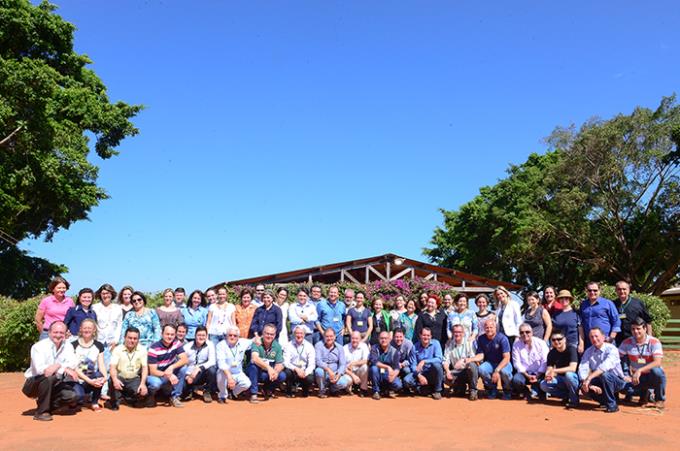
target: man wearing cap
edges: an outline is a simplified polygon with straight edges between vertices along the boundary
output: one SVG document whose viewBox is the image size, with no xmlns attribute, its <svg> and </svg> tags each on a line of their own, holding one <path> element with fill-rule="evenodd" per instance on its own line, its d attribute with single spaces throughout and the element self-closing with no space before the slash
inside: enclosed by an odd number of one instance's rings
<svg viewBox="0 0 680 451">
<path fill-rule="evenodd" d="M 626 380 L 631 384 L 632 392 L 639 392 L 640 398 L 640 405 L 644 406 L 649 402 L 649 389 L 654 390 L 655 407 L 660 410 L 664 408 L 665 399 L 666 377 L 661 365 L 663 357 L 663 349 L 660 341 L 647 333 L 648 326 L 640 315 L 635 320 L 631 326 L 632 336 L 625 339 L 619 348 L 620 357 L 627 371 Z"/>
<path fill-rule="evenodd" d="M 630 284 L 622 280 L 617 282 L 615 286 L 617 298 L 614 302 L 619 313 L 619 317 L 621 322 L 621 332 L 616 335 L 616 344 L 620 346 L 625 339 L 631 337 L 631 326 L 638 318 L 642 318 L 646 325 L 647 329 L 646 333 L 651 336 L 652 332 L 651 324 L 652 320 L 645 305 L 640 299 L 635 298 L 630 295 Z"/>
<path fill-rule="evenodd" d="M 589 339 L 592 344 L 584 353 L 578 369 L 579 377 L 582 381 L 581 392 L 599 402 L 605 409 L 606 413 L 613 413 L 619 410 L 617 402 L 617 393 L 623 390 L 626 386 L 618 349 L 612 344 L 606 341 L 605 333 L 598 327 L 591 328 Z"/>
<path fill-rule="evenodd" d="M 584 347 L 587 348 L 592 344 L 589 340 L 590 332 L 593 328 L 599 328 L 605 335 L 605 340 L 610 343 L 615 341 L 616 336 L 621 330 L 621 323 L 618 312 L 614 303 L 610 300 L 600 296 L 600 288 L 598 283 L 594 282 L 589 282 L 586 287 L 587 298 L 581 302 L 579 309 L 579 314 L 581 318 L 581 327 L 583 336 L 585 340 Z"/>
</svg>

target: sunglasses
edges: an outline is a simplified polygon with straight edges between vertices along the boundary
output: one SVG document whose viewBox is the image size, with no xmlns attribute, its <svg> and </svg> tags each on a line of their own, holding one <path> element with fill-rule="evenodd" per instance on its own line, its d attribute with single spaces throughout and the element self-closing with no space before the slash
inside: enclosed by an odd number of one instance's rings
<svg viewBox="0 0 680 451">
<path fill-rule="evenodd" d="M 599 289 L 588 289 L 587 292 L 599 292 Z"/>
<path fill-rule="evenodd" d="M 134 303 L 142 302 L 144 301 L 140 298 L 135 298 L 137 299 L 132 299 L 133 304 Z"/>
<path fill-rule="evenodd" d="M 519 331 L 520 335 L 531 335 L 532 333 L 532 331 Z"/>
<path fill-rule="evenodd" d="M 554 337 L 550 340 L 553 342 L 559 342 L 565 339 L 563 338 L 565 337 Z"/>
</svg>

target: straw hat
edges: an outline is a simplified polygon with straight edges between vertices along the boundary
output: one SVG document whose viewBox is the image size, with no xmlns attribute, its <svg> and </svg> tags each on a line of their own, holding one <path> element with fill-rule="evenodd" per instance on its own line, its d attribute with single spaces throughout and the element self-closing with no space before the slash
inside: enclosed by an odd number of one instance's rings
<svg viewBox="0 0 680 451">
<path fill-rule="evenodd" d="M 569 298 L 571 302 L 572 301 L 575 300 L 569 290 L 560 290 L 557 296 L 556 297 L 557 299 L 564 298 Z"/>
</svg>

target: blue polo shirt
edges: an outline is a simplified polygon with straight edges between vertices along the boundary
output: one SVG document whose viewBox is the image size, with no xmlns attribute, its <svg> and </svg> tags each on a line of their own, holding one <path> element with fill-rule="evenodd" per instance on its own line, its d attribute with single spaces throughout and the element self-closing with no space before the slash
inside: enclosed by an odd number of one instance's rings
<svg viewBox="0 0 680 451">
<path fill-rule="evenodd" d="M 345 313 L 345 307 L 344 303 L 337 300 L 334 304 L 327 300 L 323 300 L 316 305 L 318 316 L 317 324 L 320 324 L 324 331 L 330 327 L 335 331 L 336 335 L 339 335 L 343 328 L 346 314 Z"/>
<path fill-rule="evenodd" d="M 584 330 L 586 346 L 590 346 L 589 336 L 589 332 L 592 328 L 599 327 L 607 338 L 611 332 L 621 332 L 621 323 L 618 311 L 614 303 L 608 299 L 602 297 L 598 297 L 595 303 L 591 304 L 587 298 L 580 304 L 579 313 L 581 320 L 581 324 Z"/>
<path fill-rule="evenodd" d="M 420 361 L 425 360 L 426 362 L 423 368 L 424 372 L 429 370 L 432 365 L 437 365 L 441 366 L 443 362 L 443 358 L 441 346 L 438 340 L 432 339 L 427 347 L 423 346 L 419 339 L 414 345 L 413 351 L 410 355 L 410 366 L 413 373 L 417 373 L 417 366 Z"/>
<path fill-rule="evenodd" d="M 479 336 L 477 340 L 477 353 L 481 353 L 484 354 L 484 361 L 490 363 L 495 367 L 502 361 L 504 353 L 510 353 L 511 351 L 508 338 L 502 333 L 498 332 L 493 339 L 489 339 L 486 335 Z"/>
<path fill-rule="evenodd" d="M 97 317 L 96 313 L 92 310 L 91 305 L 87 312 L 80 304 L 73 307 L 69 308 L 64 318 L 64 322 L 68 328 L 72 336 L 77 336 L 79 331 L 80 325 L 84 319 L 91 319 L 97 322 Z"/>
</svg>

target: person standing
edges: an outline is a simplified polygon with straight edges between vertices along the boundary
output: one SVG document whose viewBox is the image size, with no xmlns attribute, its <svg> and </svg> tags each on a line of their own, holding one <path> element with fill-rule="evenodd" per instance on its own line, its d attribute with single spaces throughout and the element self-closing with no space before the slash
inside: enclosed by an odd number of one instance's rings
<svg viewBox="0 0 680 451">
<path fill-rule="evenodd" d="M 131 301 L 133 308 L 129 313 L 124 316 L 121 330 L 126 331 L 129 327 L 134 327 L 139 330 L 139 343 L 147 349 L 154 342 L 160 340 L 161 334 L 160 322 L 155 311 L 146 307 L 146 298 L 144 294 L 138 291 L 134 291 L 131 297 Z M 124 335 L 120 336 L 119 343 L 124 343 Z"/>
<path fill-rule="evenodd" d="M 227 329 L 232 325 L 237 325 L 239 319 L 238 316 L 239 307 L 227 302 L 227 290 L 223 287 L 219 287 L 217 294 L 217 303 L 209 305 L 206 321 L 209 339 L 215 346 L 224 339 Z M 251 320 L 255 310 L 254 306 L 250 305 L 250 293 L 245 290 L 241 294 L 241 311 L 249 315 L 243 315 L 242 320 L 244 327 L 239 327 L 242 333 L 247 338 Z M 244 300 L 247 293 L 247 306 Z M 247 328 L 245 325 L 247 319 Z"/>
<path fill-rule="evenodd" d="M 64 318 L 64 321 L 67 326 L 68 330 L 67 334 L 71 336 L 71 340 L 76 340 L 82 321 L 86 319 L 90 319 L 96 322 L 98 317 L 92 308 L 92 304 L 94 296 L 93 290 L 89 288 L 84 288 L 79 291 L 75 306 L 70 308 L 67 312 Z"/>
<path fill-rule="evenodd" d="M 208 313 L 207 302 L 203 294 L 200 290 L 194 290 L 189 297 L 188 303 L 180 309 L 183 319 L 183 324 L 185 324 L 187 329 L 186 340 L 192 342 L 195 338 L 195 333 L 198 326 L 206 326 Z"/>
<path fill-rule="evenodd" d="M 345 308 L 345 304 L 339 300 L 339 288 L 336 286 L 331 286 L 328 290 L 328 298 L 318 303 L 316 307 L 317 311 L 317 320 L 315 324 L 316 328 L 314 334 L 313 343 L 321 341 L 324 331 L 331 326 L 336 333 L 336 337 L 340 343 L 344 334 L 344 328 L 346 313 Z"/>
<path fill-rule="evenodd" d="M 635 298 L 630 295 L 630 284 L 625 281 L 618 281 L 615 286 L 617 298 L 614 302 L 619 314 L 621 332 L 616 335 L 616 343 L 619 347 L 625 339 L 632 336 L 631 329 L 631 325 L 635 323 L 639 317 L 646 323 L 646 335 L 652 335 L 653 333 L 651 325 L 652 319 L 643 301 L 639 299 Z"/>
<path fill-rule="evenodd" d="M 264 326 L 268 324 L 273 324 L 276 328 L 276 338 L 277 340 L 283 327 L 282 312 L 278 305 L 274 304 L 274 293 L 270 290 L 265 290 L 265 292 L 261 294 L 262 305 L 256 309 L 249 329 L 249 338 L 262 337 Z"/>
<path fill-rule="evenodd" d="M 300 287 L 296 294 L 297 302 L 289 308 L 289 319 L 291 328 L 294 329 L 298 326 L 302 327 L 305 333 L 305 339 L 311 343 L 313 342 L 313 332 L 318 316 L 316 307 L 309 301 L 309 297 L 307 291 L 304 287 Z"/>
<path fill-rule="evenodd" d="M 497 302 L 498 308 L 497 316 L 498 326 L 498 331 L 507 338 L 511 347 L 519 335 L 519 326 L 523 321 L 519 304 L 512 299 L 508 290 L 502 286 L 497 286 L 494 292 L 494 296 Z"/>
<path fill-rule="evenodd" d="M 448 319 L 445 313 L 437 308 L 440 302 L 440 298 L 435 294 L 430 294 L 426 302 L 425 310 L 418 315 L 414 331 L 414 337 L 420 338 L 422 329 L 427 328 L 430 330 L 431 338 L 433 341 L 440 345 L 440 356 L 446 341 L 448 339 L 447 324 Z"/>
<path fill-rule="evenodd" d="M 621 323 L 618 312 L 614 303 L 610 300 L 600 296 L 600 288 L 598 283 L 594 282 L 589 282 L 586 286 L 587 298 L 580 303 L 579 313 L 581 320 L 581 328 L 579 333 L 584 337 L 585 343 L 584 342 L 585 349 L 591 345 L 589 339 L 591 330 L 595 328 L 602 330 L 605 335 L 605 340 L 610 343 L 614 342 L 617 334 L 621 332 Z M 579 354 L 585 350 L 579 349 Z"/>
<path fill-rule="evenodd" d="M 35 324 L 40 334 L 40 340 L 48 337 L 48 330 L 51 324 L 56 321 L 64 321 L 67 311 L 75 305 L 72 299 L 66 295 L 66 291 L 70 288 L 70 284 L 62 277 L 54 277 L 48 286 L 48 290 L 51 294 L 41 300 L 35 315 Z"/>
<path fill-rule="evenodd" d="M 169 324 L 173 325 L 175 329 L 183 322 L 183 317 L 180 308 L 176 307 L 175 302 L 175 295 L 173 289 L 168 288 L 163 291 L 163 305 L 155 309 L 160 322 L 161 328 Z"/>
</svg>

